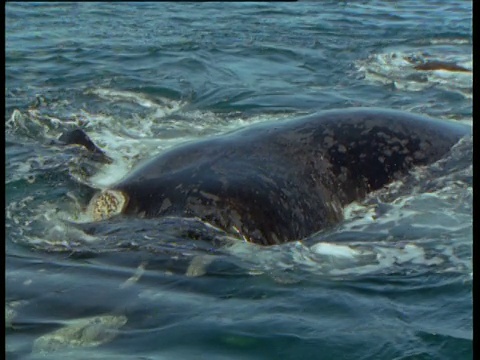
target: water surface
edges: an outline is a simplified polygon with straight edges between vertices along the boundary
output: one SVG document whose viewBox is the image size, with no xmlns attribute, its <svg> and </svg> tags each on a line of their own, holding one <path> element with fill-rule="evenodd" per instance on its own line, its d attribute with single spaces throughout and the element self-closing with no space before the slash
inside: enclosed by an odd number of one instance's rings
<svg viewBox="0 0 480 360">
<path fill-rule="evenodd" d="M 438 163 L 416 170 L 405 179 L 346 209 L 344 223 L 291 244 L 267 248 L 232 240 L 190 219 L 112 220 L 92 231 L 68 223 L 85 223 L 85 209 L 94 188 L 102 189 L 123 177 L 136 164 L 175 145 L 260 122 L 312 113 L 319 110 L 357 106 L 399 109 L 472 124 L 472 10 L 470 1 L 444 1 L 278 3 L 7 3 L 6 7 L 6 187 L 6 358 L 40 358 L 245 359 L 472 359 L 472 139 L 464 139 Z M 51 145 L 61 132 L 80 125 L 115 162 L 106 166 L 90 160 L 84 149 Z M 468 71 L 416 70 L 415 66 L 431 61 L 457 64 Z"/>
</svg>

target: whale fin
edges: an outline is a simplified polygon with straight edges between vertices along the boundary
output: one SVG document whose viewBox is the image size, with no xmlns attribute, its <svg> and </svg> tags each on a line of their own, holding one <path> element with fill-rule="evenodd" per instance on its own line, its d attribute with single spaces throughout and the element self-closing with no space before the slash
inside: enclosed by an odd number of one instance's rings
<svg viewBox="0 0 480 360">
<path fill-rule="evenodd" d="M 112 159 L 105 154 L 99 147 L 95 145 L 85 132 L 81 129 L 77 128 L 78 129 L 70 130 L 65 132 L 59 137 L 58 141 L 63 144 L 68 145 L 80 145 L 84 147 L 91 152 L 95 160 L 104 163 L 112 163 Z"/>
</svg>

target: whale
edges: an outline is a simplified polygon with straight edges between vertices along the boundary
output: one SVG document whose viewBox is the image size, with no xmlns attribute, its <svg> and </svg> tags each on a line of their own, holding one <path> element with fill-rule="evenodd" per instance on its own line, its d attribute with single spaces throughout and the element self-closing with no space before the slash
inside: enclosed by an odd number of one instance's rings
<svg viewBox="0 0 480 360">
<path fill-rule="evenodd" d="M 90 201 L 89 209 L 95 221 L 103 221 L 114 216 L 153 218 L 171 217 L 196 218 L 239 239 L 261 245 L 275 245 L 303 239 L 320 231 L 331 228 L 342 221 L 344 208 L 350 203 L 364 199 L 368 194 L 404 177 L 412 168 L 431 164 L 445 156 L 460 139 L 471 134 L 471 127 L 455 121 L 443 120 L 396 110 L 376 108 L 349 108 L 320 111 L 314 114 L 296 118 L 258 123 L 231 132 L 181 144 L 155 156 L 141 164 L 121 180 L 96 194 Z M 90 148 L 100 151 L 89 142 Z M 77 134 L 74 139 L 85 139 Z"/>
</svg>

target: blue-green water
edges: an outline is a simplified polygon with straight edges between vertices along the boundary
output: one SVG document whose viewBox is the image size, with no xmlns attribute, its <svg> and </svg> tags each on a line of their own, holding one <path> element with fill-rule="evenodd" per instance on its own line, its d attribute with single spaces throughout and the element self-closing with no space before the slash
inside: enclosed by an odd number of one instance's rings
<svg viewBox="0 0 480 360">
<path fill-rule="evenodd" d="M 181 142 L 228 131 L 254 122 L 269 121 L 325 109 L 357 106 L 394 108 L 471 124 L 472 80 L 471 1 L 387 1 L 292 3 L 6 3 L 6 358 L 223 359 L 472 359 L 472 139 L 463 139 L 444 159 L 346 209 L 345 220 L 339 226 L 294 243 L 266 249 L 239 241 L 223 243 L 224 234 L 213 233 L 195 221 L 126 219 L 108 222 L 91 232 L 88 226 L 71 226 L 68 222 L 85 223 L 85 207 L 93 193 L 89 187 L 102 188 L 122 177 L 138 162 Z M 110 166 L 92 162 L 84 150 L 51 145 L 63 130 L 79 125 L 115 160 Z M 51 333 L 80 319 L 98 316 L 96 326 L 57 334 L 57 341 L 47 340 Z M 427 61 L 454 63 L 470 71 L 419 71 L 413 67 Z M 98 319 L 111 323 L 105 330 Z"/>
</svg>

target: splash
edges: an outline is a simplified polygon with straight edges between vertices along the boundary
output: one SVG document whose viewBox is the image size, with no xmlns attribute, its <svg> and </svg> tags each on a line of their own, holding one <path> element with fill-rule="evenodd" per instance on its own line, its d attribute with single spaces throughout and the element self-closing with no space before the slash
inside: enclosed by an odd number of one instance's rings
<svg viewBox="0 0 480 360">
<path fill-rule="evenodd" d="M 162 221 L 137 220 L 139 225 L 115 223 L 107 224 L 95 234 L 89 233 L 71 224 L 87 223 L 92 220 L 80 191 L 68 191 L 69 202 L 65 204 L 65 197 L 44 199 L 33 194 L 10 202 L 6 207 L 7 226 L 13 239 L 40 250 L 68 252 L 80 249 L 99 249 L 93 244 L 102 244 L 104 251 L 115 251 L 115 246 L 128 243 L 150 251 L 172 251 L 192 259 L 184 274 L 188 276 L 208 275 L 208 270 L 217 260 L 231 262 L 253 275 L 268 274 L 281 282 L 296 281 L 296 276 L 304 272 L 324 276 L 354 276 L 377 273 L 395 273 L 399 271 L 458 271 L 471 274 L 472 139 L 463 139 L 445 158 L 430 166 L 415 169 L 410 176 L 392 184 L 368 197 L 364 202 L 351 204 L 344 210 L 345 220 L 338 227 L 289 244 L 264 248 L 231 237 L 217 229 L 213 231 L 207 224 L 189 222 L 185 219 L 166 219 Z M 231 131 L 255 122 L 271 121 L 279 118 L 278 114 L 269 114 L 253 117 L 245 117 L 238 114 L 215 114 L 208 111 L 190 110 L 186 103 L 164 99 L 157 99 L 127 91 L 99 89 L 88 91 L 111 104 L 126 101 L 147 109 L 142 118 L 119 118 L 111 115 L 90 113 L 83 110 L 66 122 L 37 109 L 22 112 L 15 110 L 7 123 L 7 129 L 16 135 L 43 143 L 57 138 L 66 127 L 82 126 L 97 144 L 115 161 L 109 165 L 91 164 L 79 151 L 68 153 L 66 149 L 53 146 L 45 156 L 36 151 L 26 155 L 27 161 L 10 164 L 9 173 L 16 175 L 11 182 L 26 178 L 33 182 L 32 171 L 35 165 L 38 173 L 65 171 L 71 176 L 70 185 L 83 184 L 89 188 L 104 189 L 124 176 L 139 162 L 180 143 Z M 191 239 L 207 239 L 222 244 L 222 255 L 210 257 L 208 247 L 196 249 Z M 407 66 L 409 62 L 398 56 L 394 59 Z M 115 237 L 109 236 L 109 225 L 115 229 Z M 180 246 L 179 243 L 188 243 L 190 247 Z M 49 166 L 61 163 L 61 168 Z M 229 253 L 227 260 L 222 256 Z"/>
<path fill-rule="evenodd" d="M 460 94 L 466 98 L 472 99 L 472 71 L 473 65 L 471 57 L 465 55 L 457 54 L 446 56 L 443 52 L 439 51 L 438 53 L 429 49 L 433 53 L 407 51 L 397 50 L 389 52 L 373 54 L 366 59 L 357 61 L 355 65 L 359 73 L 368 81 L 388 85 L 400 90 L 411 91 L 421 91 L 433 87 L 439 87 L 445 90 L 452 91 Z"/>
</svg>

